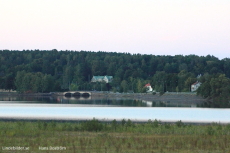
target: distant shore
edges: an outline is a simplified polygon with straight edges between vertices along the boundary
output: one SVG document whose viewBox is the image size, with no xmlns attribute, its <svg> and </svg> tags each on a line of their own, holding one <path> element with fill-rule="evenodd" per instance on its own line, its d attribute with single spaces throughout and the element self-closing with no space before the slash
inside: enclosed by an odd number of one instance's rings
<svg viewBox="0 0 230 153">
<path fill-rule="evenodd" d="M 189 103 L 201 103 L 206 101 L 205 99 L 193 92 L 167 92 L 162 95 L 159 93 L 154 94 L 150 93 L 121 93 L 103 92 L 91 92 L 91 97 L 92 99 L 111 98 L 111 99 L 115 98 L 119 98 L 124 99 L 122 98 L 129 99 L 133 99 L 149 101 L 158 101 L 176 103 L 180 102 Z M 0 96 L 63 96 L 63 92 L 59 92 L 41 93 L 25 93 L 23 94 L 15 92 L 0 92 Z"/>
<path fill-rule="evenodd" d="M 187 103 L 201 103 L 206 101 L 205 99 L 193 92 L 167 92 L 162 95 L 160 93 L 156 93 L 154 96 L 152 93 L 109 93 L 93 92 L 92 95 L 93 98 L 100 98 L 104 97 L 111 98 L 122 98 L 133 99 L 149 101 L 155 101 L 170 102 L 174 102 L 178 103 L 182 102 Z"/>
</svg>

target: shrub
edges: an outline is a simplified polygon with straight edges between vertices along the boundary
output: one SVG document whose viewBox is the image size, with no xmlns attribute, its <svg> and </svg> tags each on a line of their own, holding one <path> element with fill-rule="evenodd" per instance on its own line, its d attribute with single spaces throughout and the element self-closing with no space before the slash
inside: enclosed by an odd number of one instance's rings
<svg viewBox="0 0 230 153">
<path fill-rule="evenodd" d="M 43 122 L 43 129 L 46 130 L 47 128 L 47 124 L 48 126 L 47 122 Z"/>
<path fill-rule="evenodd" d="M 51 128 L 54 129 L 56 128 L 56 122 L 52 121 L 51 124 Z"/>
<path fill-rule="evenodd" d="M 95 132 L 100 131 L 104 128 L 103 127 L 102 122 L 101 124 L 98 120 L 97 121 L 94 117 L 94 119 L 86 122 L 82 124 L 82 129 L 88 131 L 97 131 Z"/>
<path fill-rule="evenodd" d="M 153 127 L 158 127 L 160 122 L 155 119 L 153 123 Z"/>
<path fill-rule="evenodd" d="M 215 130 L 211 127 L 213 126 L 208 126 L 206 130 L 207 134 L 210 135 L 214 135 L 215 134 Z"/>
<path fill-rule="evenodd" d="M 184 123 L 180 120 L 181 121 L 177 121 L 176 124 L 177 127 L 183 127 L 184 125 Z"/>
<path fill-rule="evenodd" d="M 128 120 L 126 124 L 127 127 L 132 127 L 133 125 L 132 121 L 129 119 Z"/>
<path fill-rule="evenodd" d="M 126 123 L 126 120 L 124 118 L 121 123 L 123 127 Z"/>
<path fill-rule="evenodd" d="M 169 123 L 165 123 L 164 125 L 166 129 L 170 129 L 170 124 Z"/>
<path fill-rule="evenodd" d="M 114 119 L 112 122 L 112 127 L 116 132 L 117 125 L 117 121 Z"/>
</svg>

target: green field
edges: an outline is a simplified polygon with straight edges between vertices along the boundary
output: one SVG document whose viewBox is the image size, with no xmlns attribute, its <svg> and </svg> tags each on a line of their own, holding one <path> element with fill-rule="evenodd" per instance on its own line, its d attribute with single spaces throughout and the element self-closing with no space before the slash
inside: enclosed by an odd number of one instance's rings
<svg viewBox="0 0 230 153">
<path fill-rule="evenodd" d="M 146 123 L 134 123 L 129 120 L 125 120 L 118 122 L 115 120 L 111 122 L 100 122 L 94 119 L 93 120 L 84 122 L 59 122 L 51 121 L 47 122 L 43 121 L 0 121 L 0 152 L 72 152 L 113 153 L 120 152 L 124 153 L 131 152 L 143 153 L 160 152 L 180 153 L 197 152 L 203 153 L 216 152 L 222 153 L 223 152 L 230 152 L 230 125 L 221 125 L 216 123 L 205 125 L 200 125 L 184 124 L 183 122 L 179 121 L 173 124 L 163 123 L 157 120 Z M 24 147 L 23 150 L 18 147 Z"/>
</svg>

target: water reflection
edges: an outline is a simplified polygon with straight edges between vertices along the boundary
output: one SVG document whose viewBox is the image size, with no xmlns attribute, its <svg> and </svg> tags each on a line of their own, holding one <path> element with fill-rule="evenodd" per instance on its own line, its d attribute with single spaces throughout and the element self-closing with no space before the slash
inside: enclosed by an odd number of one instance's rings
<svg viewBox="0 0 230 153">
<path fill-rule="evenodd" d="M 147 107 L 146 103 L 143 103 L 143 102 L 139 100 L 127 99 L 104 99 L 106 98 L 102 99 L 85 99 L 81 98 L 83 99 L 78 98 L 80 99 L 68 98 L 70 99 L 62 98 L 64 99 L 60 99 L 60 102 L 64 104 L 76 104 L 95 105 L 93 106 L 98 105 L 104 105 L 109 107 L 116 106 L 123 107 L 121 106 L 128 107 Z"/>
<path fill-rule="evenodd" d="M 197 104 L 191 103 L 193 104 L 189 103 L 175 103 L 175 102 L 173 103 L 169 101 L 148 101 L 142 100 L 143 103 L 146 103 L 147 107 L 197 107 Z"/>
<path fill-rule="evenodd" d="M 90 105 L 94 106 L 98 105 L 102 106 L 103 105 L 107 107 L 112 107 L 116 106 L 121 107 L 201 107 L 204 105 L 200 105 L 193 103 L 183 103 L 179 102 L 163 101 L 149 101 L 137 99 L 107 98 L 93 98 L 90 96 L 86 97 L 82 97 L 76 96 L 77 97 L 55 96 L 16 96 L 12 97 L 2 96 L 0 98 L 0 103 L 30 103 L 57 104 L 75 104 Z"/>
</svg>

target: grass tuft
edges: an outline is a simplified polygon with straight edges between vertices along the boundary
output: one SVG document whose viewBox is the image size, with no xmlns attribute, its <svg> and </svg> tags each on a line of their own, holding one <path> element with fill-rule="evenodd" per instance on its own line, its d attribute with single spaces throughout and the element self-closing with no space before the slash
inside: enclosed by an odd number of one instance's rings
<svg viewBox="0 0 230 153">
<path fill-rule="evenodd" d="M 64 152 L 109 152 L 113 153 L 118 152 L 186 152 L 230 152 L 230 125 L 223 125 L 214 123 L 209 125 L 198 125 L 186 124 L 181 121 L 176 122 L 175 124 L 163 123 L 157 120 L 152 121 L 150 120 L 146 123 L 135 123 L 130 120 L 123 120 L 120 122 L 114 120 L 108 123 L 101 122 L 95 119 L 84 122 L 57 122 L 53 121 L 49 122 L 41 121 L 32 122 L 26 121 L 13 121 L 15 122 L 0 121 L 0 143 L 1 147 L 6 146 L 26 146 L 30 147 L 30 152 L 39 152 L 39 146 L 62 146 L 67 148 Z"/>
</svg>

